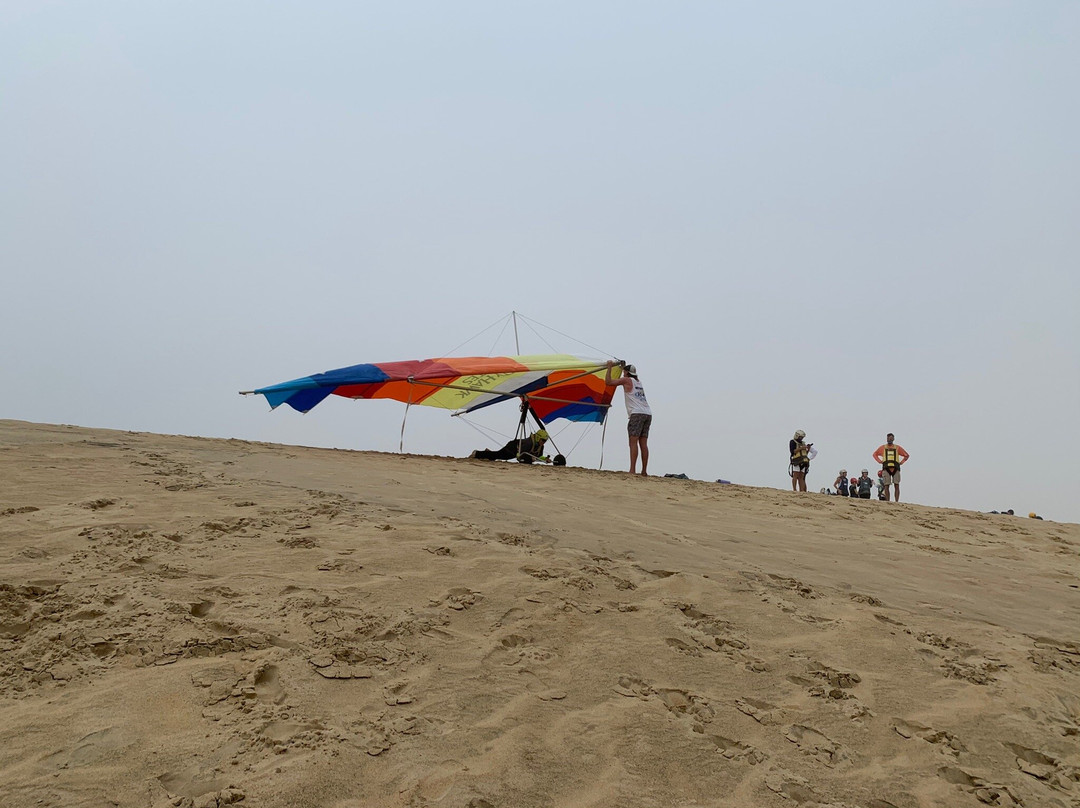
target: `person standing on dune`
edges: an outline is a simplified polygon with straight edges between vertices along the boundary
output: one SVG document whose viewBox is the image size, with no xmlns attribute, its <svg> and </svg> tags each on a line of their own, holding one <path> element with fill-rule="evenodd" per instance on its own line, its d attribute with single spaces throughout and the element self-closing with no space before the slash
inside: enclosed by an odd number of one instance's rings
<svg viewBox="0 0 1080 808">
<path fill-rule="evenodd" d="M 885 501 L 889 501 L 889 494 L 888 485 L 893 484 L 895 502 L 900 502 L 900 468 L 909 458 L 909 454 L 900 446 L 894 443 L 894 433 L 888 433 L 886 443 L 878 447 L 873 454 L 874 459 L 882 465 L 882 480 L 884 484 Z"/>
<path fill-rule="evenodd" d="M 816 457 L 817 452 L 812 443 L 805 443 L 806 433 L 800 429 L 795 432 L 793 437 L 789 442 L 789 451 L 790 457 L 789 472 L 792 482 L 792 491 L 807 492 L 806 475 L 810 467 L 810 461 Z"/>
<path fill-rule="evenodd" d="M 648 439 L 652 418 L 652 413 L 634 365 L 608 360 L 606 364 L 605 385 L 610 386 L 618 386 L 623 388 L 628 419 L 628 429 L 630 460 L 630 474 L 636 473 L 637 463 L 639 453 L 641 458 L 641 475 L 646 477 L 649 456 Z M 611 377 L 612 367 L 617 364 L 623 368 L 624 375 L 617 379 Z"/>
</svg>

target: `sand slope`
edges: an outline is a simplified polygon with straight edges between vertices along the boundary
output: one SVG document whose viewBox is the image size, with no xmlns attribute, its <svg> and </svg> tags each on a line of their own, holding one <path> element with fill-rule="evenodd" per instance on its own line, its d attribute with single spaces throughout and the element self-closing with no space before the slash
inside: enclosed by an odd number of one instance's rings
<svg viewBox="0 0 1080 808">
<path fill-rule="evenodd" d="M 0 421 L 0 804 L 7 806 L 513 806 L 1079 806 L 1080 796 L 1080 525 L 584 470 L 315 449 Z"/>
</svg>

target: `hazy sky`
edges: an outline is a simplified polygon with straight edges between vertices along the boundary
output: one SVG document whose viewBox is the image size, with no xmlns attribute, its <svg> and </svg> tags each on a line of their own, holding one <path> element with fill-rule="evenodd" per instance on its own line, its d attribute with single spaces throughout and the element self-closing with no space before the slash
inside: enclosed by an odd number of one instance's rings
<svg viewBox="0 0 1080 808">
<path fill-rule="evenodd" d="M 441 356 L 515 310 L 585 343 L 519 326 L 522 351 L 623 357 L 637 364 L 655 414 L 650 471 L 787 488 L 787 440 L 800 427 L 821 451 L 808 476 L 812 490 L 830 484 L 841 466 L 856 474 L 890 430 L 910 453 L 902 498 L 923 504 L 1038 512 L 1050 519 L 1080 521 L 1074 427 L 1080 415 L 1080 4 L 1069 2 L 509 3 L 25 2 L 0 3 L 0 255 L 3 283 L 0 418 L 396 452 L 404 407 L 396 403 L 329 400 L 305 416 L 236 392 L 355 363 Z M 443 411 L 412 408 L 405 431 L 406 451 L 462 456 L 491 441 Z M 573 465 L 597 465 L 602 431 L 559 427 Z M 605 467 L 626 468 L 625 412 L 619 398 L 604 441 Z M 513 337 L 496 328 L 463 347 L 462 354 L 513 353 Z M 516 408 L 489 408 L 482 423 L 512 434 Z"/>
</svg>

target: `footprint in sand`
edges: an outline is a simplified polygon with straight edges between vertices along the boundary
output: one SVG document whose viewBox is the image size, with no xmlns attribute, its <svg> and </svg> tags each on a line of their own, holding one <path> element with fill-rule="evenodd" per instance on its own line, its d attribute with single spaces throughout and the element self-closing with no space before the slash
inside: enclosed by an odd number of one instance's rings
<svg viewBox="0 0 1080 808">
<path fill-rule="evenodd" d="M 174 794 L 165 787 L 164 781 L 171 781 L 172 775 L 166 774 L 160 778 L 153 780 L 148 784 L 150 808 L 174 808 L 185 805 L 212 806 L 216 808 L 221 808 L 240 803 L 245 800 L 246 796 L 245 792 L 232 786 L 216 791 L 210 790 L 199 795 L 195 800 L 182 794 Z"/>
<path fill-rule="evenodd" d="M 760 724 L 767 726 L 778 723 L 779 707 L 766 702 L 747 697 L 735 700 L 735 707 L 741 712 L 751 717 Z"/>
<path fill-rule="evenodd" d="M 12 507 L 0 510 L 0 516 L 5 516 L 30 513 L 40 510 L 39 508 L 32 506 L 22 506 L 20 507 Z"/>
<path fill-rule="evenodd" d="M 742 760 L 752 765 L 756 765 L 765 761 L 768 757 L 764 752 L 750 745 L 715 734 L 705 733 L 706 738 L 715 743 L 722 756 L 729 760 Z"/>
<path fill-rule="evenodd" d="M 471 607 L 484 599 L 483 595 L 466 587 L 457 587 L 451 589 L 440 600 L 432 601 L 431 606 L 438 606 L 443 605 L 450 609 L 457 611 L 463 611 Z"/>
<path fill-rule="evenodd" d="M 858 593 L 850 593 L 849 598 L 853 601 L 866 604 L 875 607 L 884 607 L 885 605 L 882 601 L 875 597 L 869 595 Z"/>
<path fill-rule="evenodd" d="M 1053 788 L 1064 791 L 1071 791 L 1076 784 L 1080 782 L 1080 768 L 1067 765 L 1049 754 L 1014 743 L 1006 742 L 1005 746 L 1011 750 L 1016 756 L 1016 762 L 1019 769 L 1026 774 L 1045 783 Z"/>
<path fill-rule="evenodd" d="M 651 686 L 640 678 L 629 676 L 619 676 L 618 685 L 613 688 L 617 694 L 629 697 L 634 697 L 642 699 L 647 699 L 653 692 Z"/>
<path fill-rule="evenodd" d="M 689 719 L 691 732 L 703 736 L 715 744 L 725 758 L 733 760 L 743 760 L 754 766 L 768 758 L 763 752 L 748 744 L 716 734 L 707 732 L 707 727 L 716 718 L 716 711 L 706 697 L 678 688 L 656 688 L 638 677 L 622 676 L 614 690 L 618 694 L 648 702 L 655 700 L 660 702 L 664 708 L 677 717 Z"/>
<path fill-rule="evenodd" d="M 607 567 L 611 562 L 607 559 L 603 559 L 595 563 L 583 565 L 580 569 L 582 573 L 602 578 L 608 579 L 617 590 L 624 591 L 632 591 L 638 587 L 631 581 L 615 574 Z M 594 561 L 599 557 L 593 556 Z"/>
<path fill-rule="evenodd" d="M 347 741 L 371 756 L 377 756 L 393 747 L 393 742 L 385 729 L 377 724 L 362 720 L 358 720 L 349 724 L 347 728 L 348 734 Z"/>
<path fill-rule="evenodd" d="M 118 751 L 134 744 L 134 740 L 120 727 L 110 726 L 83 736 L 78 740 L 70 751 L 59 751 L 45 758 L 44 762 L 49 765 L 64 769 L 103 763 L 108 759 L 115 757 Z"/>
<path fill-rule="evenodd" d="M 998 806 L 1024 806 L 1023 801 L 1014 796 L 1007 786 L 989 783 L 958 768 L 945 766 L 939 769 L 937 773 L 939 777 L 976 797 L 979 801 L 989 805 Z"/>
<path fill-rule="evenodd" d="M 376 669 L 368 665 L 344 662 L 328 654 L 321 654 L 309 658 L 308 662 L 318 675 L 326 679 L 346 680 L 355 679 L 370 679 L 377 673 Z"/>
<path fill-rule="evenodd" d="M 484 663 L 495 664 L 505 667 L 515 667 L 523 662 L 542 663 L 548 662 L 557 657 L 556 653 L 534 644 L 531 638 L 522 634 L 512 633 L 500 639 L 494 649 L 485 656 Z"/>
<path fill-rule="evenodd" d="M 384 688 L 384 702 L 389 706 L 394 706 L 410 704 L 414 702 L 414 697 L 407 692 L 411 683 L 405 680 L 400 680 L 391 683 Z"/>
<path fill-rule="evenodd" d="M 707 650 L 723 653 L 736 661 L 766 664 L 747 653 L 750 644 L 739 635 L 735 625 L 700 610 L 692 604 L 679 602 L 673 604 L 687 618 L 686 627 L 691 639 L 699 646 Z M 669 639 L 668 644 L 678 650 L 684 650 L 685 643 L 677 644 Z M 751 670 L 759 670 L 755 666 Z"/>
<path fill-rule="evenodd" d="M 909 739 L 916 737 L 929 743 L 938 745 L 940 751 L 957 757 L 962 752 L 966 752 L 968 748 L 954 735 L 946 731 L 937 730 L 917 723 L 895 718 L 894 723 L 894 730 L 902 737 Z"/>
<path fill-rule="evenodd" d="M 516 622 L 525 618 L 527 614 L 525 610 L 519 607 L 512 607 L 501 616 L 498 621 L 494 624 L 494 628 L 498 628 L 508 624 Z"/>
<path fill-rule="evenodd" d="M 279 703 L 285 699 L 285 692 L 279 678 L 279 669 L 275 664 L 264 663 L 255 669 L 249 676 L 250 683 L 259 699 Z"/>
<path fill-rule="evenodd" d="M 835 688 L 850 689 L 862 681 L 860 675 L 854 672 L 838 670 L 822 663 L 811 660 L 808 673 L 827 682 Z"/>
<path fill-rule="evenodd" d="M 770 574 L 769 577 L 782 586 L 794 592 L 800 597 L 807 599 L 815 599 L 820 596 L 810 585 L 793 578 Z"/>
<path fill-rule="evenodd" d="M 681 653 L 694 657 L 701 657 L 702 653 L 699 648 L 683 641 L 677 638 L 665 638 L 665 645 Z"/>
<path fill-rule="evenodd" d="M 318 721 L 313 720 L 305 721 L 285 720 L 275 719 L 267 722 L 259 730 L 264 746 L 272 750 L 277 754 L 283 754 L 295 748 L 311 749 L 321 745 L 326 739 L 328 735 L 327 729 Z"/>
<path fill-rule="evenodd" d="M 1033 647 L 1029 654 L 1028 659 L 1038 670 L 1045 671 L 1056 669 L 1068 672 L 1074 672 L 1080 669 L 1080 644 L 1074 642 L 1059 640 L 1047 637 L 1036 636 L 1031 638 L 1033 642 Z"/>
<path fill-rule="evenodd" d="M 526 535 L 514 534 L 500 532 L 496 534 L 498 542 L 509 546 L 527 548 L 533 545 L 536 541 L 531 537 Z"/>
<path fill-rule="evenodd" d="M 943 637 L 940 635 L 927 631 L 923 631 L 916 635 L 916 638 L 919 642 L 939 648 L 949 650 L 959 649 L 965 651 L 973 647 L 968 644 L 948 636 Z"/>
<path fill-rule="evenodd" d="M 1008 665 L 997 660 L 991 659 L 976 660 L 971 662 L 957 658 L 949 658 L 944 660 L 941 667 L 946 678 L 963 680 L 978 685 L 990 685 L 998 680 L 993 674 L 1008 667 Z"/>
<path fill-rule="evenodd" d="M 224 701 L 234 696 L 241 697 L 240 684 L 244 678 L 242 674 L 237 672 L 232 665 L 220 665 L 207 668 L 191 675 L 191 681 L 197 687 L 206 689 L 204 704 L 208 706 Z"/>
<path fill-rule="evenodd" d="M 807 688 L 807 692 L 811 697 L 824 699 L 841 706 L 842 712 L 849 718 L 856 721 L 866 717 L 873 717 L 874 713 L 859 701 L 851 689 L 861 682 L 861 678 L 857 673 L 837 670 L 814 660 L 809 660 L 809 673 L 821 681 L 817 682 L 798 675 L 786 677 L 793 683 Z"/>
<path fill-rule="evenodd" d="M 824 799 L 816 793 L 804 778 L 782 769 L 774 769 L 768 773 L 765 779 L 765 785 L 772 791 L 799 804 L 810 802 L 817 804 Z"/>
<path fill-rule="evenodd" d="M 652 693 L 660 700 L 669 711 L 677 715 L 687 715 L 699 723 L 709 723 L 715 718 L 715 711 L 710 705 L 707 699 L 682 689 L 663 688 L 661 689 L 653 689 Z"/>
<path fill-rule="evenodd" d="M 166 772 L 156 778 L 157 787 L 166 793 L 151 793 L 153 807 L 184 805 L 186 800 L 177 798 L 187 798 L 186 803 L 191 805 L 191 800 L 198 800 L 200 805 L 217 806 L 234 804 L 244 799 L 244 793 L 229 784 L 225 778 L 213 777 L 198 766 L 192 766 L 185 770 Z"/>
<path fill-rule="evenodd" d="M 816 758 L 830 767 L 850 760 L 849 754 L 838 745 L 816 729 L 803 725 L 790 725 L 783 735 L 790 741 L 794 743 L 805 753 Z"/>
</svg>

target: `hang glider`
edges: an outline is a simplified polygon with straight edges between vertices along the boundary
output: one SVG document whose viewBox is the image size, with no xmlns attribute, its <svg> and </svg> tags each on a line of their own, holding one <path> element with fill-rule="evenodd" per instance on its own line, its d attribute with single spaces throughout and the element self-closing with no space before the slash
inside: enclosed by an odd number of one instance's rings
<svg viewBox="0 0 1080 808">
<path fill-rule="evenodd" d="M 543 423 L 561 418 L 578 422 L 604 422 L 615 388 L 605 385 L 606 362 L 567 355 L 552 355 L 441 358 L 354 365 L 242 393 L 263 395 L 272 408 L 285 404 L 305 414 L 331 395 L 355 399 L 392 399 L 406 404 L 436 407 L 452 410 L 454 415 L 468 413 L 507 400 L 518 400 L 526 404 Z"/>
</svg>

